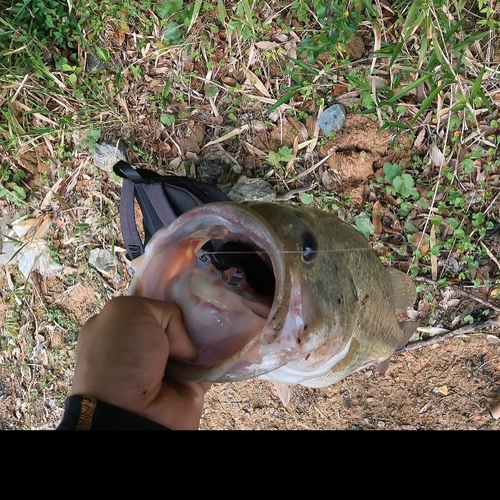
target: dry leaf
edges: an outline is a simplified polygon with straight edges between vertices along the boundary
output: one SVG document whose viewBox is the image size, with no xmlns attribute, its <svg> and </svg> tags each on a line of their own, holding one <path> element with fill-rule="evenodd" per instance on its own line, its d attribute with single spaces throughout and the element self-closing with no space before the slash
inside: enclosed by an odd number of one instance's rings
<svg viewBox="0 0 500 500">
<path fill-rule="evenodd" d="M 413 250 L 415 250 L 419 249 L 421 254 L 421 256 L 423 256 L 427 254 L 429 250 L 429 237 L 425 234 L 419 231 L 420 232 L 416 232 L 413 236 L 413 240 L 411 244 Z"/>
<path fill-rule="evenodd" d="M 422 128 L 414 142 L 414 149 L 420 149 L 426 134 L 426 129 L 427 128 L 423 127 Z"/>
<path fill-rule="evenodd" d="M 242 68 L 245 75 L 252 85 L 263 94 L 270 99 L 271 97 L 267 89 L 257 76 L 253 73 L 250 69 L 243 65 Z"/>
<path fill-rule="evenodd" d="M 225 141 L 240 134 L 245 131 L 248 130 L 249 126 L 250 125 L 247 124 L 235 129 L 228 133 L 215 140 L 211 141 L 204 146 L 204 148 L 206 148 L 215 144 L 217 144 Z"/>
<path fill-rule="evenodd" d="M 280 44 L 275 42 L 266 41 L 256 42 L 255 46 L 263 50 L 271 50 L 276 48 L 280 46 Z"/>
<path fill-rule="evenodd" d="M 430 146 L 429 153 L 429 157 L 432 163 L 437 167 L 441 167 L 444 163 L 445 159 L 444 155 L 438 147 L 434 144 Z"/>
<path fill-rule="evenodd" d="M 348 91 L 348 87 L 346 84 L 340 83 L 336 83 L 338 84 L 335 84 L 333 90 L 331 91 L 331 95 L 334 99 L 344 94 Z"/>
<path fill-rule="evenodd" d="M 114 41 L 117 46 L 121 46 L 125 40 L 125 34 L 119 30 L 116 30 L 113 34 L 113 39 Z"/>
<path fill-rule="evenodd" d="M 229 77 L 221 77 L 221 81 L 226 85 L 233 87 L 237 85 L 237 81 L 233 78 Z"/>
</svg>

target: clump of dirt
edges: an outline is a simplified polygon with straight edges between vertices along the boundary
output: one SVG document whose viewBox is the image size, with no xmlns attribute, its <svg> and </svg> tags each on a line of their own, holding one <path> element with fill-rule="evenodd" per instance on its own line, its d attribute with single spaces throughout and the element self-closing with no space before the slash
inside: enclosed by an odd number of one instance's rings
<svg viewBox="0 0 500 500">
<path fill-rule="evenodd" d="M 328 160 L 328 167 L 320 169 L 321 182 L 327 190 L 336 190 L 348 195 L 357 206 L 362 205 L 364 187 L 374 172 L 374 166 L 384 161 L 389 153 L 391 138 L 390 134 L 384 130 L 380 130 L 378 122 L 365 115 L 352 115 L 347 115 L 345 126 L 335 136 L 319 149 L 320 156 L 325 157 L 332 152 Z M 406 154 L 410 146 L 401 148 L 401 152 L 395 155 L 391 149 L 391 161 L 396 161 Z"/>
<path fill-rule="evenodd" d="M 202 429 L 396 429 L 408 430 L 429 429 L 500 429 L 500 420 L 494 420 L 489 410 L 500 401 L 500 346 L 490 344 L 483 337 L 471 337 L 466 339 L 452 339 L 433 346 L 394 357 L 385 376 L 379 377 L 371 368 L 358 372 L 339 383 L 323 389 L 312 389 L 295 385 L 291 403 L 287 408 L 283 407 L 273 388 L 272 384 L 258 380 L 227 384 L 215 384 L 207 394 L 201 425 Z"/>
<path fill-rule="evenodd" d="M 96 300 L 96 292 L 94 287 L 87 283 L 79 283 L 67 289 L 60 297 L 59 302 L 64 308 L 73 318 L 80 327 L 89 319 L 100 311 L 100 305 L 98 300 Z"/>
</svg>

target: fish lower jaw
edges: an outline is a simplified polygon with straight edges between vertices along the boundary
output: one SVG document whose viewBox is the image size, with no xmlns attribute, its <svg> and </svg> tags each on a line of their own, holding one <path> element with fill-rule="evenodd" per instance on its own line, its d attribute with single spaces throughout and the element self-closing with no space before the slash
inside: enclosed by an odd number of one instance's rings
<svg viewBox="0 0 500 500">
<path fill-rule="evenodd" d="M 306 371 L 300 367 L 301 363 L 295 360 L 275 370 L 258 377 L 263 380 L 288 384 L 299 384 L 308 387 L 321 387 L 323 386 L 312 385 L 308 385 L 308 381 L 322 377 L 328 373 L 334 366 L 344 359 L 348 353 L 351 346 L 352 339 L 351 338 L 340 352 L 318 367 L 310 371 Z"/>
</svg>

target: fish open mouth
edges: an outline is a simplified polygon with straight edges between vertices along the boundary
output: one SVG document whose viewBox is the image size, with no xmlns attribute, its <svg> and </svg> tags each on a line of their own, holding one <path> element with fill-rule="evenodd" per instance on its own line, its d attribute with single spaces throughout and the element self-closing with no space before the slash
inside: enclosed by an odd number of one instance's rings
<svg viewBox="0 0 500 500">
<path fill-rule="evenodd" d="M 171 225 L 156 233 L 146 248 L 145 253 L 139 260 L 130 293 L 159 300 L 174 302 L 181 308 L 188 333 L 197 350 L 198 357 L 195 363 L 181 363 L 185 365 L 193 365 L 213 372 L 210 379 L 217 380 L 236 364 L 239 370 L 254 366 L 243 379 L 255 375 L 255 367 L 261 363 L 263 354 L 260 349 L 262 343 L 269 345 L 276 339 L 282 327 L 276 328 L 277 317 L 286 317 L 286 313 L 277 314 L 286 298 L 284 265 L 273 230 L 259 215 L 245 208 L 230 204 L 211 204 L 196 208 L 184 214 Z"/>
</svg>

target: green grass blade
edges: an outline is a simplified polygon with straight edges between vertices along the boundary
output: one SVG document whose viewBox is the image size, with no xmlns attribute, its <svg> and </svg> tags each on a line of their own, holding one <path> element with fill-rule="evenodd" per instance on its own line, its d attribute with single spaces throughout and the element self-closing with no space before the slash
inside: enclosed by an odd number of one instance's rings
<svg viewBox="0 0 500 500">
<path fill-rule="evenodd" d="M 421 106 L 419 110 L 411 122 L 415 123 L 418 118 L 422 115 L 432 103 L 437 96 L 445 87 L 451 83 L 451 82 L 447 81 L 446 82 L 442 84 L 432 91 L 431 92 L 427 98 L 423 101 Z"/>
<path fill-rule="evenodd" d="M 192 18 L 188 29 L 187 32 L 189 32 L 196 21 L 199 15 L 199 14 L 203 0 L 195 0 L 195 1 Z"/>
<path fill-rule="evenodd" d="M 479 89 L 478 94 L 478 95 L 481 99 L 484 105 L 488 110 L 491 113 L 493 113 L 493 109 L 489 100 L 483 90 L 484 89 Z"/>
<path fill-rule="evenodd" d="M 424 75 L 413 82 L 404 88 L 399 92 L 390 98 L 387 102 L 391 102 L 392 103 L 404 96 L 412 90 L 416 88 L 426 82 L 430 77 L 430 75 Z"/>
<path fill-rule="evenodd" d="M 458 51 L 459 51 L 469 46 L 476 41 L 481 39 L 485 36 L 489 34 L 489 31 L 483 31 L 485 32 L 476 33 L 476 34 L 469 37 L 465 40 L 455 45 L 454 49 Z"/>
<path fill-rule="evenodd" d="M 484 66 L 483 66 L 480 71 L 471 89 L 469 102 L 472 104 L 474 100 L 477 96 L 480 90 L 486 67 Z"/>
<path fill-rule="evenodd" d="M 225 23 L 227 13 L 224 4 L 223 0 L 218 0 L 217 5 L 217 9 L 218 17 L 223 26 L 226 26 L 226 21 Z"/>
<path fill-rule="evenodd" d="M 305 70 L 315 75 L 319 75 L 319 72 L 315 69 L 302 61 L 303 60 L 295 59 L 293 58 L 288 56 L 289 59 L 291 60 L 300 67 Z"/>
<path fill-rule="evenodd" d="M 408 14 L 402 29 L 402 39 L 405 40 L 410 29 L 414 28 L 415 24 L 414 22 L 416 18 L 418 11 L 422 9 L 422 0 L 414 0 L 408 12 Z"/>
<path fill-rule="evenodd" d="M 253 33 L 255 33 L 255 29 L 253 19 L 253 13 L 249 4 L 249 0 L 241 0 L 243 5 L 244 10 L 250 27 L 251 28 Z"/>
<path fill-rule="evenodd" d="M 402 49 L 404 44 L 404 40 L 402 38 L 397 44 L 395 47 L 390 60 L 389 65 L 391 67 L 400 53 Z"/>
<path fill-rule="evenodd" d="M 452 26 L 444 35 L 444 42 L 448 42 L 451 37 L 465 22 L 467 22 L 468 19 L 469 18 L 465 17 L 459 21 Z"/>
<path fill-rule="evenodd" d="M 274 104 L 268 109 L 266 113 L 269 114 L 283 104 L 289 102 L 292 97 L 303 87 L 299 86 L 294 86 L 289 89 L 281 98 L 277 100 L 275 104 Z"/>
</svg>

